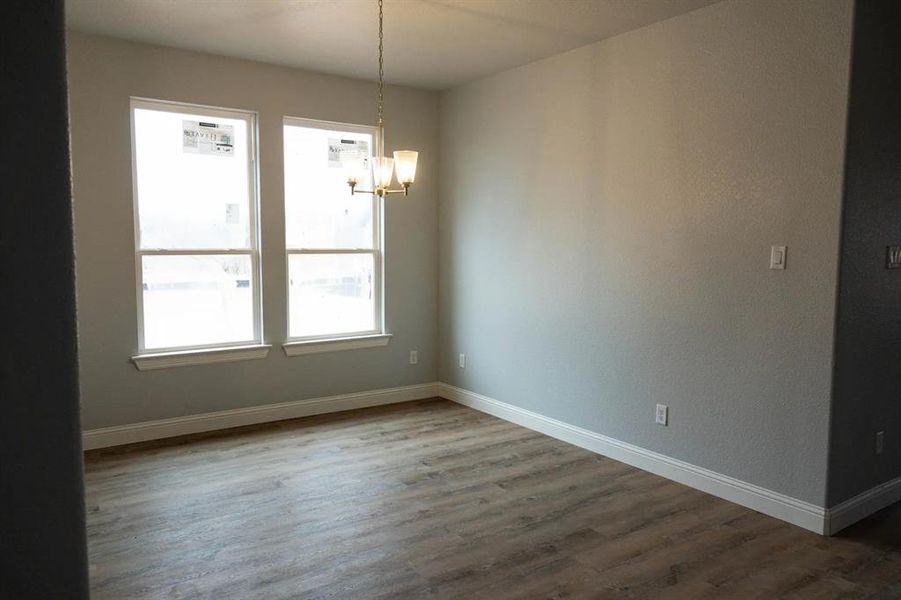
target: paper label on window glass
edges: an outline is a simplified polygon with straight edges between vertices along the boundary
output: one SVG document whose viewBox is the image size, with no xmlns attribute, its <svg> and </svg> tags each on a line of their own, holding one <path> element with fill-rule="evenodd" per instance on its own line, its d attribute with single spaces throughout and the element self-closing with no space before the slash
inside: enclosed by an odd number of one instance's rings
<svg viewBox="0 0 901 600">
<path fill-rule="evenodd" d="M 328 166 L 331 168 L 340 168 L 355 167 L 365 170 L 369 168 L 369 152 L 368 141 L 362 140 L 349 140 L 345 139 L 329 138 L 328 143 Z"/>
<path fill-rule="evenodd" d="M 228 203 L 225 205 L 226 211 L 226 224 L 240 224 L 239 204 L 234 203 Z"/>
<path fill-rule="evenodd" d="M 232 155 L 234 151 L 234 126 L 230 125 L 195 121 L 183 120 L 183 151 L 189 153 L 212 155 L 221 155 L 225 156 Z"/>
</svg>

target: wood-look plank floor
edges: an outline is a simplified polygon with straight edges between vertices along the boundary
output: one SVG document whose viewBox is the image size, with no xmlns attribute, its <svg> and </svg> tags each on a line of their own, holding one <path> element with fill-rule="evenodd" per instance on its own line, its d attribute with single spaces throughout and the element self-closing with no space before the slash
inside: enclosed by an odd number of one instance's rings
<svg viewBox="0 0 901 600">
<path fill-rule="evenodd" d="M 91 452 L 85 457 L 92 597 L 96 599 L 167 598 L 255 599 L 514 598 L 901 598 L 901 507 L 892 507 L 833 538 L 825 538 L 653 475 L 447 401 L 433 400 L 310 418 L 136 448 Z"/>
</svg>

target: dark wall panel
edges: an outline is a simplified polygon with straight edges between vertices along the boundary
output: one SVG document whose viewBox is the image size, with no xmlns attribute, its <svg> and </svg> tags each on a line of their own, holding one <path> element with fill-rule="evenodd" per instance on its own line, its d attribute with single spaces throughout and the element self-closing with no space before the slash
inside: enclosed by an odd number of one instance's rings
<svg viewBox="0 0 901 600">
<path fill-rule="evenodd" d="M 70 185 L 63 5 L 61 0 L 6 0 L 0 9 L 0 97 L 3 105 L 2 152 L 0 159 L 0 399 L 0 562 L 0 597 L 20 599 L 88 598 L 78 391 L 72 220 Z"/>
<path fill-rule="evenodd" d="M 886 269 L 886 246 L 901 243 L 901 34 L 901 3 L 896 0 L 859 0 L 855 7 L 840 270 L 829 478 L 828 503 L 830 507 L 901 474 L 901 270 Z M 885 431 L 884 454 L 875 455 L 875 433 Z"/>
</svg>

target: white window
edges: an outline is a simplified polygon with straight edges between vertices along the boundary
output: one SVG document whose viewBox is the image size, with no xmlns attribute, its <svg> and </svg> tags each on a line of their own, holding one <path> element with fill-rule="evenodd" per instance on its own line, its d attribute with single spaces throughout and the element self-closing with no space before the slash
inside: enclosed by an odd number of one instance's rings
<svg viewBox="0 0 901 600">
<path fill-rule="evenodd" d="M 341 124 L 285 117 L 283 130 L 284 138 L 286 229 L 289 340 L 309 341 L 383 334 L 382 297 L 381 198 L 365 194 L 352 195 L 346 182 L 349 165 L 355 165 L 360 172 L 359 189 L 371 189 L 371 176 L 367 174 L 377 133 L 375 127 Z"/>
<path fill-rule="evenodd" d="M 136 99 L 131 100 L 132 121 L 139 353 L 153 353 L 261 344 L 261 322 L 258 241 L 258 208 L 255 159 L 256 114 L 250 112 Z"/>
</svg>

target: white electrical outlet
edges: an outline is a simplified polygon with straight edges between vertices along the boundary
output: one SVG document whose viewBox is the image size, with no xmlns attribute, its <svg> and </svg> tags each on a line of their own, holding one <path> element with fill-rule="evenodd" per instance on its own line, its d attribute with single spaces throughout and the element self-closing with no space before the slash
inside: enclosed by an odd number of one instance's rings
<svg viewBox="0 0 901 600">
<path fill-rule="evenodd" d="M 418 351 L 416 350 L 411 350 L 409 354 L 409 364 L 413 365 L 418 364 Z"/>
<path fill-rule="evenodd" d="M 656 423 L 664 426 L 668 426 L 668 406 L 660 404 L 657 404 L 655 417 L 656 419 Z"/>
<path fill-rule="evenodd" d="M 881 455 L 884 450 L 884 431 L 880 431 L 876 433 L 875 440 L 875 455 Z"/>
<path fill-rule="evenodd" d="M 458 357 L 458 365 L 460 369 L 465 369 L 466 365 L 466 358 L 465 354 L 461 353 Z"/>
</svg>

